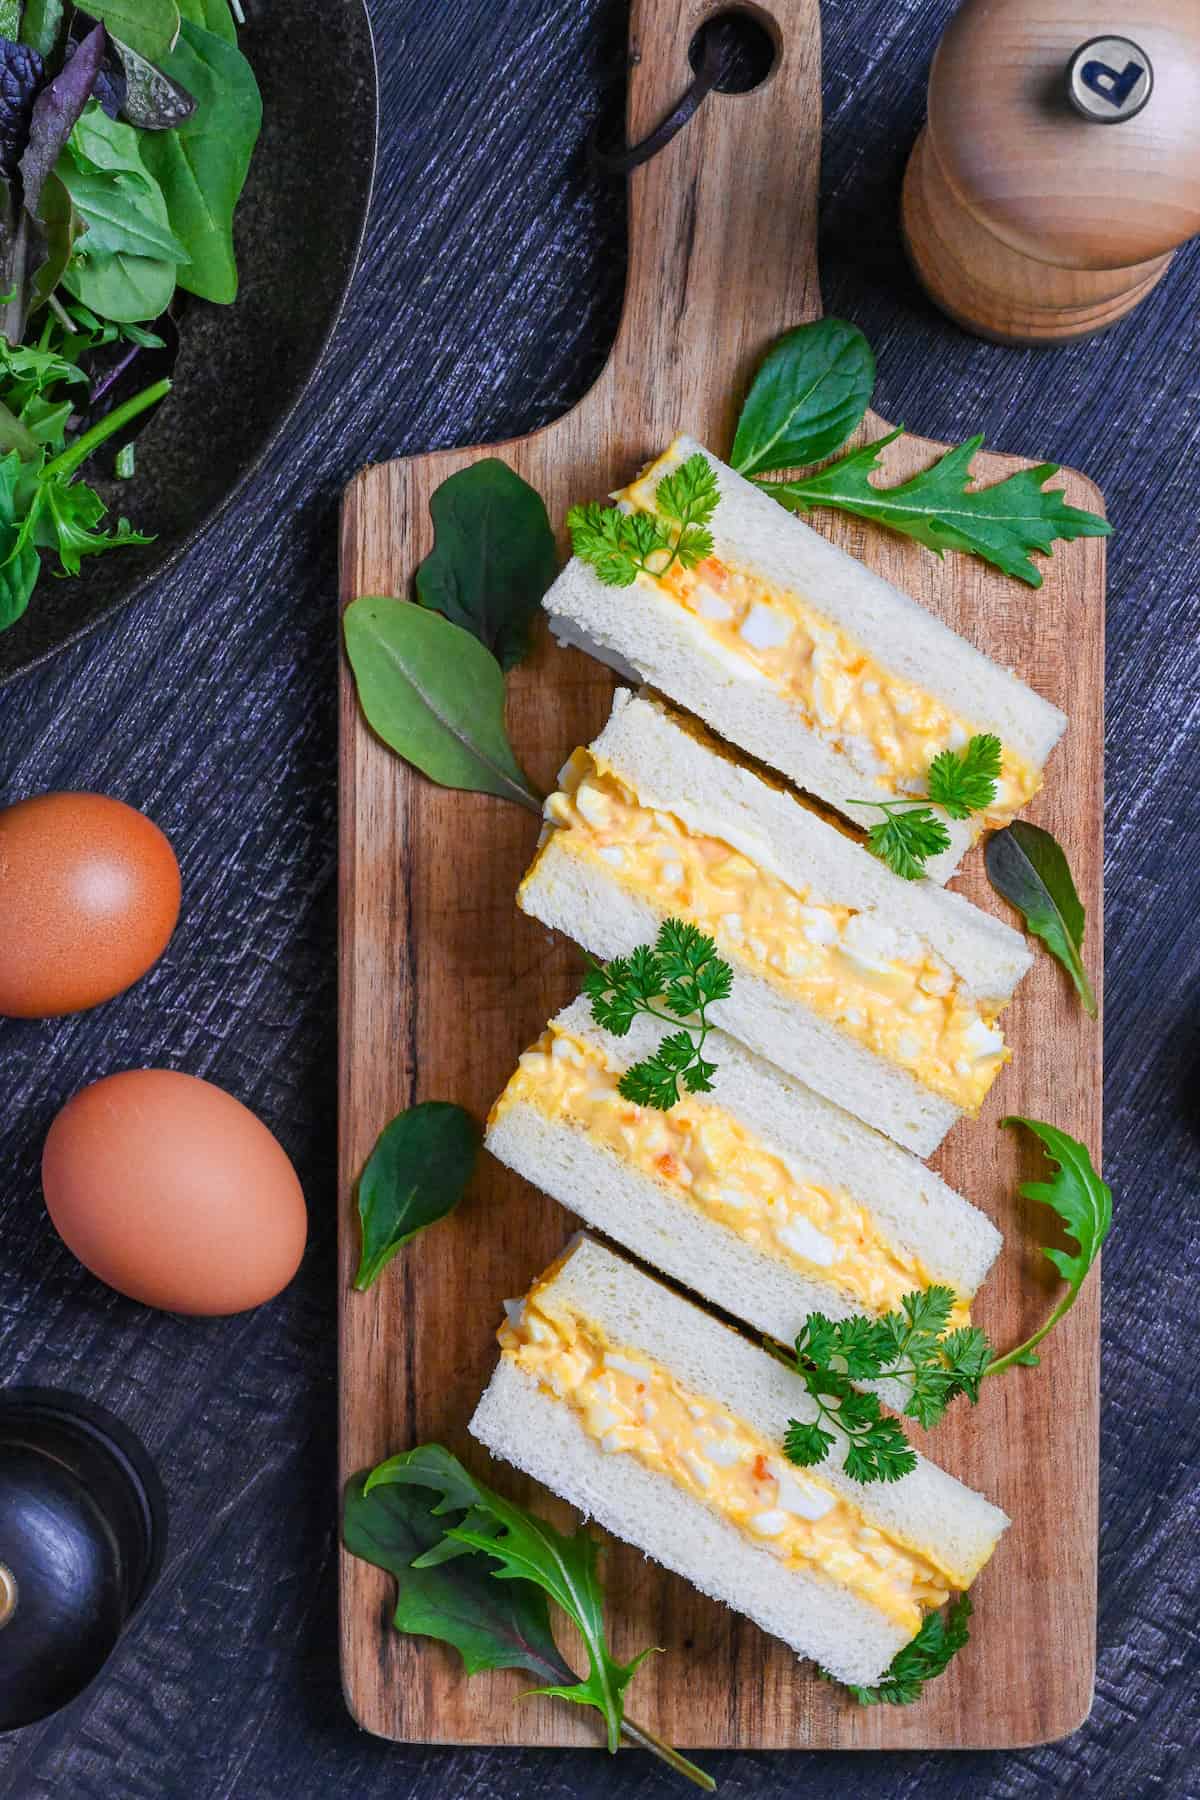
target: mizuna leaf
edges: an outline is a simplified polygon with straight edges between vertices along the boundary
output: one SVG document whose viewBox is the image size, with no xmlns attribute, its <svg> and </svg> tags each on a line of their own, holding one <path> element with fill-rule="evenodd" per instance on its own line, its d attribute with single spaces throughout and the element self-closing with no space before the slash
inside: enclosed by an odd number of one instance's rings
<svg viewBox="0 0 1200 1800">
<path fill-rule="evenodd" d="M 831 455 L 860 423 L 871 397 L 875 379 L 875 358 L 865 337 L 854 325 L 835 318 L 825 318 L 785 333 L 772 347 L 758 369 L 739 418 L 730 459 L 732 466 L 745 477 L 775 470 L 800 468 Z"/>
<path fill-rule="evenodd" d="M 988 838 L 985 849 L 985 864 L 991 885 L 1023 915 L 1028 932 L 1041 939 L 1068 972 L 1089 1017 L 1097 1017 L 1097 1000 L 1082 959 L 1086 912 L 1080 901 L 1065 853 L 1050 832 L 1019 819 Z"/>
<path fill-rule="evenodd" d="M 531 647 L 531 627 L 543 596 L 558 572 L 555 540 L 543 501 L 536 491 L 498 458 L 485 458 L 447 478 L 434 492 L 429 503 L 435 529 L 435 546 L 416 572 L 416 591 L 419 602 L 475 634 L 507 670 L 521 661 Z"/>
<path fill-rule="evenodd" d="M 897 486 L 879 489 L 868 478 L 880 465 L 880 452 L 901 434 L 898 429 L 814 473 L 794 480 L 762 483 L 765 490 L 791 511 L 803 512 L 823 504 L 856 514 L 915 539 L 940 555 L 947 550 L 974 553 L 1006 573 L 1039 588 L 1043 577 L 1029 555 L 1034 550 L 1049 552 L 1055 540 L 1109 535 L 1111 528 L 1100 516 L 1068 504 L 1061 491 L 1044 485 L 1058 470 L 1058 465 L 1046 462 L 980 489 L 966 489 L 971 460 L 984 441 L 980 435 L 947 452 L 930 467 Z"/>
<path fill-rule="evenodd" d="M 345 641 L 365 717 L 385 743 L 441 786 L 490 794 L 515 801 L 540 814 L 540 803 L 514 757 L 504 726 L 504 679 L 499 664 L 472 634 L 412 602 L 365 596 L 351 603 L 344 615 Z"/>
<path fill-rule="evenodd" d="M 359 1292 L 367 1289 L 406 1242 L 453 1211 L 460 1201 L 475 1167 L 481 1136 L 475 1121 L 462 1107 L 444 1102 L 426 1102 L 396 1116 L 381 1134 L 359 1180 L 357 1202 L 361 1232 L 361 1258 L 354 1285 Z"/>
</svg>

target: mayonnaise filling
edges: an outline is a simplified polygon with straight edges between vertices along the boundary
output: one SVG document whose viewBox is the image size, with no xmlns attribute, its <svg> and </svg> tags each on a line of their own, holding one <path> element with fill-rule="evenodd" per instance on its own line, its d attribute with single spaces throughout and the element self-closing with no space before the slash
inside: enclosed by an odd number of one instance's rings
<svg viewBox="0 0 1200 1800">
<path fill-rule="evenodd" d="M 819 1474 L 788 1465 L 780 1449 L 720 1404 L 689 1389 L 668 1370 L 632 1347 L 610 1343 L 602 1331 L 570 1306 L 535 1287 L 516 1322 L 503 1325 L 498 1333 L 503 1352 L 573 1412 L 585 1432 L 608 1454 L 626 1454 L 668 1478 L 786 1566 L 818 1573 L 871 1604 L 909 1633 L 916 1633 L 927 1610 L 941 1606 L 958 1582 L 931 1549 L 905 1543 L 894 1533 L 869 1523 L 859 1507 L 821 1480 Z"/>
<path fill-rule="evenodd" d="M 694 922 L 712 936 L 721 949 L 879 1055 L 913 1074 L 925 1087 L 974 1114 L 1009 1055 L 992 1013 L 966 994 L 956 973 L 912 930 L 789 885 L 723 840 L 691 831 L 675 814 L 641 805 L 633 791 L 586 748 L 575 751 L 560 776 L 561 787 L 546 803 L 545 813 L 563 850 L 603 863 L 618 884 L 653 901 L 664 912 Z"/>
<path fill-rule="evenodd" d="M 526 1053 L 493 1110 L 493 1121 L 521 1102 L 534 1106 L 546 1117 L 573 1126 L 658 1185 L 766 1254 L 835 1288 L 855 1307 L 877 1315 L 898 1309 L 902 1295 L 930 1286 L 934 1278 L 917 1256 L 892 1244 L 871 1213 L 846 1190 L 774 1153 L 728 1109 L 710 1099 L 686 1094 L 666 1113 L 627 1101 L 619 1092 L 620 1073 L 597 1044 L 552 1025 Z M 967 1296 L 961 1296 L 951 1323 L 968 1323 Z"/>
</svg>

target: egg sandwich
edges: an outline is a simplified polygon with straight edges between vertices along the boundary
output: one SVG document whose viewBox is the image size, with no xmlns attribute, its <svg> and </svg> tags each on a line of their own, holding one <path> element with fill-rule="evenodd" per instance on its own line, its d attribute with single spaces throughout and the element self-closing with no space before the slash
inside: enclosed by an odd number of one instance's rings
<svg viewBox="0 0 1200 1800">
<path fill-rule="evenodd" d="M 754 1329 L 789 1344 L 813 1310 L 832 1318 L 897 1311 L 903 1295 L 936 1283 L 951 1287 L 959 1300 L 951 1323 L 965 1324 L 970 1302 L 1000 1249 L 1001 1237 L 989 1220 L 921 1162 L 719 1031 L 709 1035 L 705 1052 L 716 1066 L 711 1093 L 687 1094 L 665 1113 L 626 1099 L 618 1091 L 622 1072 L 655 1048 L 662 1028 L 643 1014 L 621 1038 L 597 1026 L 583 997 L 559 1014 L 521 1060 L 489 1118 L 485 1143 L 496 1157 L 599 1230 Z M 907 1396 L 881 1392 L 902 1407 Z"/>
<path fill-rule="evenodd" d="M 710 935 L 734 972 L 732 994 L 711 1008 L 713 1022 L 776 1066 L 918 1155 L 928 1156 L 962 1113 L 975 1114 L 1009 1055 L 996 1019 L 1033 959 L 1018 932 L 933 882 L 902 880 L 841 829 L 773 781 L 736 763 L 699 729 L 650 697 L 619 690 L 608 723 L 592 745 L 572 753 L 546 806 L 543 841 L 517 895 L 523 911 L 571 936 L 599 959 L 617 958 L 654 939 L 664 920 L 677 917 Z"/>
<path fill-rule="evenodd" d="M 687 708 L 725 738 L 859 824 L 874 825 L 881 815 L 858 801 L 903 799 L 925 794 L 929 765 L 940 752 L 962 750 L 975 734 L 994 734 L 1003 746 L 1000 773 L 992 806 L 966 820 L 945 819 L 951 847 L 927 864 L 927 873 L 945 881 L 983 828 L 1007 824 L 1040 788 L 1045 762 L 1067 723 L 1062 712 L 946 626 L 929 611 L 804 524 L 689 438 L 680 437 L 616 498 L 623 510 L 655 516 L 659 482 L 699 451 L 718 478 L 719 499 L 708 523 L 713 548 L 691 568 L 674 559 L 661 573 L 641 569 L 629 586 L 608 586 L 586 560 L 574 556 L 544 599 L 558 641 L 578 645 Z"/>
<path fill-rule="evenodd" d="M 969 1585 L 988 1560 L 1009 1520 L 1002 1511 L 922 1457 L 900 1481 L 862 1486 L 832 1460 L 808 1471 L 789 1465 L 781 1448 L 789 1421 L 815 1418 L 814 1406 L 793 1373 L 728 1327 L 586 1236 L 542 1276 L 500 1329 L 500 1362 L 469 1426 L 478 1441 L 632 1544 L 846 1682 L 874 1684 L 932 1611 Z"/>
</svg>

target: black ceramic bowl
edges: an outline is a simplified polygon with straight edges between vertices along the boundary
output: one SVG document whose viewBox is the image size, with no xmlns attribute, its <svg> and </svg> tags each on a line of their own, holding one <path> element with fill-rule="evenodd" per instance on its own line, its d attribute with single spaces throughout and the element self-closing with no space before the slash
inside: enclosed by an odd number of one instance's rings
<svg viewBox="0 0 1200 1800">
<path fill-rule="evenodd" d="M 137 439 L 137 474 L 128 482 L 107 482 L 90 464 L 87 478 L 142 530 L 157 533 L 154 544 L 88 560 L 79 578 L 62 580 L 43 574 L 25 617 L 0 635 L 0 683 L 52 653 L 140 594 L 179 557 L 205 524 L 242 486 L 285 424 L 312 375 L 335 326 L 357 261 L 370 200 L 377 141 L 378 85 L 372 36 L 364 0 L 244 0 L 247 22 L 239 39 L 255 70 L 265 103 L 263 130 L 235 222 L 241 293 L 230 308 L 190 301 L 182 322 L 174 390 Z"/>
</svg>

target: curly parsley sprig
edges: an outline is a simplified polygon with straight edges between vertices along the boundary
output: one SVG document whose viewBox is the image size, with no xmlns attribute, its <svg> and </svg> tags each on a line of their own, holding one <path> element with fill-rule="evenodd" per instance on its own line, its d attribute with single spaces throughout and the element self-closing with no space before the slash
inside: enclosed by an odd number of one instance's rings
<svg viewBox="0 0 1200 1800">
<path fill-rule="evenodd" d="M 861 799 L 847 803 L 881 809 L 885 816 L 868 830 L 868 848 L 904 880 L 922 877 L 926 861 L 950 848 L 950 834 L 925 801 L 942 809 L 950 818 L 961 821 L 987 809 L 995 800 L 1002 759 L 1001 739 L 990 733 L 974 735 L 960 753 L 948 748 L 938 754 L 929 766 L 926 796 L 895 800 Z"/>
<path fill-rule="evenodd" d="M 655 512 L 627 511 L 593 502 L 572 507 L 566 516 L 575 555 L 590 565 L 604 584 L 620 587 L 630 586 L 640 572 L 662 577 L 676 561 L 685 569 L 693 568 L 713 551 L 713 538 L 707 527 L 720 497 L 716 476 L 704 454 L 696 452 L 656 484 L 654 499 Z"/>
<path fill-rule="evenodd" d="M 606 965 L 593 960 L 582 984 L 597 1024 L 619 1037 L 626 1036 L 638 1014 L 646 1014 L 674 1027 L 691 1020 L 662 1039 L 655 1054 L 631 1066 L 620 1078 L 619 1093 L 630 1102 L 666 1112 L 680 1101 L 680 1081 L 689 1093 L 710 1092 L 716 1065 L 703 1059 L 703 1049 L 712 1026 L 706 1009 L 715 1002 L 729 997 L 734 979 L 730 965 L 719 957 L 714 941 L 693 925 L 670 918 L 663 923 L 653 947 L 641 945 L 627 957 L 614 959 Z"/>
<path fill-rule="evenodd" d="M 867 1706 L 878 1704 L 906 1705 L 918 1700 L 925 1683 L 943 1673 L 955 1654 L 969 1643 L 968 1621 L 973 1613 L 969 1596 L 964 1592 L 944 1610 L 928 1613 L 914 1638 L 898 1652 L 878 1685 L 867 1687 L 845 1684 L 860 1705 Z M 825 1680 L 837 1681 L 822 1668 L 819 1672 Z"/>
<path fill-rule="evenodd" d="M 938 1285 L 902 1296 L 900 1310 L 875 1320 L 862 1314 L 834 1322 L 819 1313 L 810 1314 L 795 1342 L 794 1365 L 818 1411 L 816 1421 L 789 1421 L 783 1447 L 789 1460 L 802 1467 L 824 1463 L 839 1438 L 845 1441 L 844 1469 L 850 1478 L 865 1484 L 896 1481 L 916 1468 L 917 1459 L 897 1418 L 883 1417 L 877 1393 L 859 1391 L 854 1383 L 883 1378 L 904 1380 L 910 1390 L 904 1413 L 926 1428 L 938 1422 L 952 1399 L 963 1393 L 974 1403 L 979 1399 L 979 1385 L 992 1357 L 986 1334 L 974 1326 L 945 1330 L 956 1296 L 950 1287 Z"/>
</svg>

